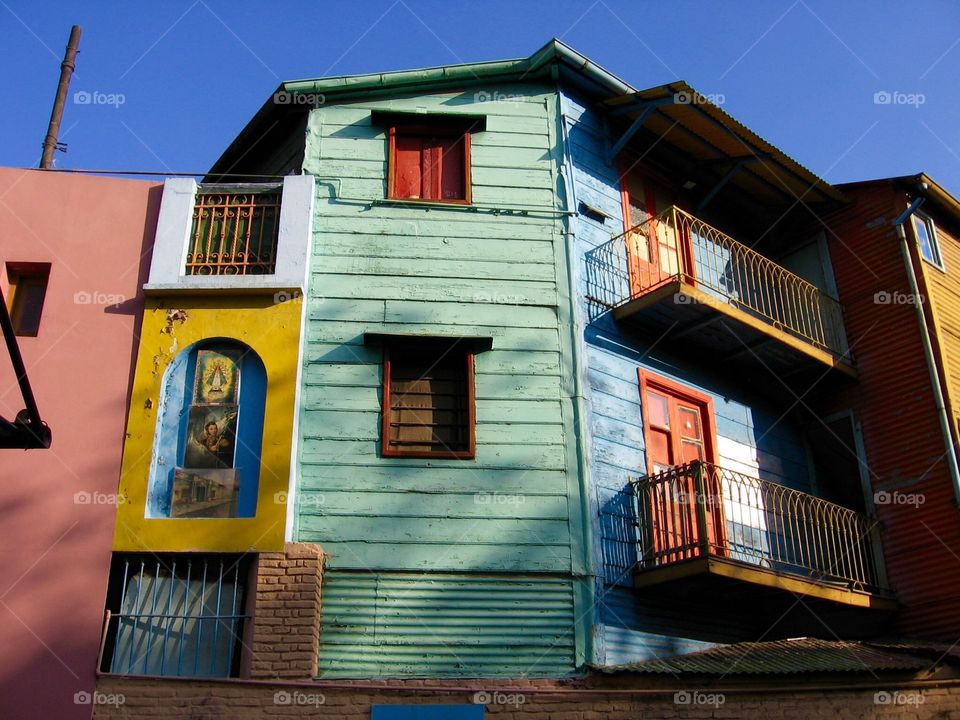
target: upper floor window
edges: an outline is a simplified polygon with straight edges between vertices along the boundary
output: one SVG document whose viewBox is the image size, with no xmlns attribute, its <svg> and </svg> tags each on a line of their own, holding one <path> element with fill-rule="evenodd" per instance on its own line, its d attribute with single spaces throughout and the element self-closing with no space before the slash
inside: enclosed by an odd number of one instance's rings
<svg viewBox="0 0 960 720">
<path fill-rule="evenodd" d="M 196 194 L 191 232 L 184 271 L 184 275 L 269 275 L 274 273 L 277 260 L 281 198 L 281 187 L 266 186 L 258 189 L 219 190 L 215 188 L 203 188 Z"/>
<path fill-rule="evenodd" d="M 12 325 L 16 335 L 33 337 L 38 335 L 42 311 L 47 290 L 50 268 L 50 263 L 7 263 L 7 270 L 9 289 L 9 308 Z"/>
<path fill-rule="evenodd" d="M 382 455 L 390 457 L 418 457 L 473 458 L 475 454 L 475 413 L 473 351 L 447 342 L 416 341 L 402 344 L 390 344 L 384 348 L 383 376 L 384 380 L 383 400 Z"/>
<path fill-rule="evenodd" d="M 232 341 L 218 340 L 201 343 L 181 353 L 168 368 L 163 386 L 147 510 L 147 517 L 210 518 L 253 517 L 256 511 L 266 383 L 262 362 L 250 348 Z"/>
<path fill-rule="evenodd" d="M 943 263 L 935 226 L 931 218 L 920 213 L 914 213 L 912 217 L 913 225 L 922 256 L 926 260 L 943 270 Z"/>
<path fill-rule="evenodd" d="M 469 204 L 471 200 L 470 165 L 470 148 L 471 132 L 458 125 L 433 123 L 426 125 L 392 125 L 389 129 L 389 154 L 388 195 L 390 199 L 412 200 Z"/>
</svg>

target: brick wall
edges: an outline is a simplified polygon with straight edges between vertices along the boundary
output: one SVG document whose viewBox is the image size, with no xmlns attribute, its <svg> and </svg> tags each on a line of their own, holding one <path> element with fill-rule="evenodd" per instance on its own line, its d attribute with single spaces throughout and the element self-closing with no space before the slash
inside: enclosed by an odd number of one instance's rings
<svg viewBox="0 0 960 720">
<path fill-rule="evenodd" d="M 319 646 L 323 553 L 319 546 L 299 543 L 287 543 L 283 553 L 260 553 L 256 565 L 252 631 L 247 634 L 244 651 L 244 676 L 259 679 L 294 679 L 309 680 L 316 675 Z"/>
<path fill-rule="evenodd" d="M 409 680 L 404 682 L 359 684 L 353 688 L 321 683 L 256 683 L 239 680 L 220 682 L 102 677 L 98 686 L 101 703 L 94 708 L 94 718 L 246 719 L 271 717 L 294 718 L 341 718 L 345 720 L 369 720 L 371 704 L 456 704 L 486 701 L 488 718 L 499 720 L 634 720 L 638 718 L 702 719 L 711 718 L 766 718 L 770 720 L 853 719 L 891 718 L 955 720 L 960 718 L 960 683 L 929 683 L 921 689 L 893 684 L 881 690 L 874 686 L 839 690 L 783 687 L 783 679 L 770 680 L 770 691 L 724 691 L 722 703 L 715 695 L 720 690 L 705 690 L 698 696 L 692 691 L 687 694 L 688 703 L 676 702 L 673 690 L 647 688 L 629 695 L 619 688 L 591 694 L 570 692 L 577 688 L 569 683 L 542 681 L 498 686 L 490 682 L 471 689 L 435 689 L 442 682 Z M 639 690 L 645 680 L 637 677 L 633 690 Z"/>
<path fill-rule="evenodd" d="M 488 718 L 500 720 L 632 720 L 641 717 L 699 720 L 709 718 L 763 718 L 778 720 L 898 718 L 960 720 L 960 680 L 952 679 L 909 684 L 903 676 L 880 685 L 875 679 L 854 689 L 790 685 L 782 678 L 768 679 L 768 689 L 737 687 L 676 691 L 677 678 L 598 674 L 561 680 L 457 681 L 450 680 L 314 681 L 318 661 L 323 553 L 316 545 L 287 544 L 283 553 L 263 553 L 257 559 L 250 596 L 253 621 L 244 640 L 244 678 L 219 680 L 99 676 L 92 709 L 94 718 L 165 718 L 189 720 L 328 717 L 349 720 L 369 720 L 373 704 L 486 704 Z M 837 676 L 822 685 L 845 681 Z M 864 681 L 848 678 L 850 686 Z"/>
</svg>

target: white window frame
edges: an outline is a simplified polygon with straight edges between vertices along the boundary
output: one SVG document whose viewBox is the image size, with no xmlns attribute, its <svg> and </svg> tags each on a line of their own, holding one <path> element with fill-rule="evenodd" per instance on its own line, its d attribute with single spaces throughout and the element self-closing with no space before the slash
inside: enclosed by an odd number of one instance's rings
<svg viewBox="0 0 960 720">
<path fill-rule="evenodd" d="M 912 227 L 915 239 L 921 256 L 923 260 L 944 272 L 946 271 L 941 248 L 939 242 L 936 231 L 936 227 L 932 218 L 925 214 L 920 212 L 914 212 L 912 219 L 913 224 Z M 936 259 L 927 258 L 923 251 L 917 231 L 916 221 L 924 224 L 927 233 L 930 240 L 931 249 Z"/>
<path fill-rule="evenodd" d="M 310 261 L 315 193 L 314 176 L 299 175 L 284 177 L 279 222 L 275 273 L 260 275 L 185 275 L 185 265 L 193 222 L 194 202 L 199 189 L 195 180 L 186 178 L 172 178 L 165 181 L 161 202 L 148 282 L 144 286 L 145 293 L 235 291 L 275 293 L 282 299 L 289 299 L 289 290 L 305 293 Z"/>
</svg>

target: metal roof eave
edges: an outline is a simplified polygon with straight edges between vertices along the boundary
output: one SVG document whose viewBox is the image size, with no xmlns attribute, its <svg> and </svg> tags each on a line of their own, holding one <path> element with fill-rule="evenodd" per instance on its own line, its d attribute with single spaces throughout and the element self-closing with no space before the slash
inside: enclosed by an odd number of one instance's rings
<svg viewBox="0 0 960 720">
<path fill-rule="evenodd" d="M 925 196 L 932 202 L 948 212 L 958 221 L 960 221 L 960 200 L 924 172 L 916 174 L 847 182 L 838 184 L 837 187 L 841 189 L 846 188 L 854 189 L 882 185 L 887 185 L 904 187 L 913 195 Z"/>
<path fill-rule="evenodd" d="M 225 172 L 235 157 L 242 157 L 244 150 L 253 145 L 288 112 L 308 112 L 313 105 L 279 104 L 274 100 L 279 93 L 315 93 L 343 100 L 387 94 L 394 94 L 413 88 L 446 89 L 490 82 L 528 81 L 541 80 L 555 64 L 564 80 L 607 97 L 636 92 L 635 88 L 554 37 L 528 58 L 472 63 L 407 70 L 289 81 L 281 83 L 211 167 L 209 176 L 216 176 L 218 172 Z"/>
<path fill-rule="evenodd" d="M 744 153 L 757 158 L 767 166 L 767 161 L 786 177 L 791 177 L 811 189 L 815 189 L 822 199 L 838 203 L 846 203 L 847 199 L 839 190 L 745 126 L 682 80 L 608 99 L 603 103 L 613 113 L 633 119 L 645 116 L 643 124 L 647 124 L 652 117 L 658 116 L 663 120 L 677 124 L 685 132 L 716 153 L 724 155 L 732 162 L 742 159 L 742 154 L 734 155 L 723 150 L 710 140 L 719 138 L 718 132 L 735 138 L 743 147 Z M 758 180 L 786 197 L 798 197 L 782 180 L 780 188 L 749 168 L 743 168 Z M 665 101 L 680 94 L 685 94 L 696 101 L 682 103 Z M 667 114 L 667 108 L 675 115 L 679 118 Z"/>
</svg>

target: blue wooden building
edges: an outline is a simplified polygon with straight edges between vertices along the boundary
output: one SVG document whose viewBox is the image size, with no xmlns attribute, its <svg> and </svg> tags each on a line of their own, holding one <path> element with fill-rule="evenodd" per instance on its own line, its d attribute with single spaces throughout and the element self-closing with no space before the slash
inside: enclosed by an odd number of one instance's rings
<svg viewBox="0 0 960 720">
<path fill-rule="evenodd" d="M 565 196 L 572 214 L 568 227 L 579 343 L 577 351 L 595 564 L 594 662 L 602 666 L 625 664 L 707 648 L 714 643 L 796 636 L 852 636 L 877 630 L 895 605 L 886 589 L 858 417 L 833 399 L 855 382 L 856 371 L 833 278 L 822 215 L 842 205 L 840 193 L 728 115 L 711 100 L 681 81 L 636 92 L 609 75 L 590 88 L 561 82 Z"/>
</svg>

